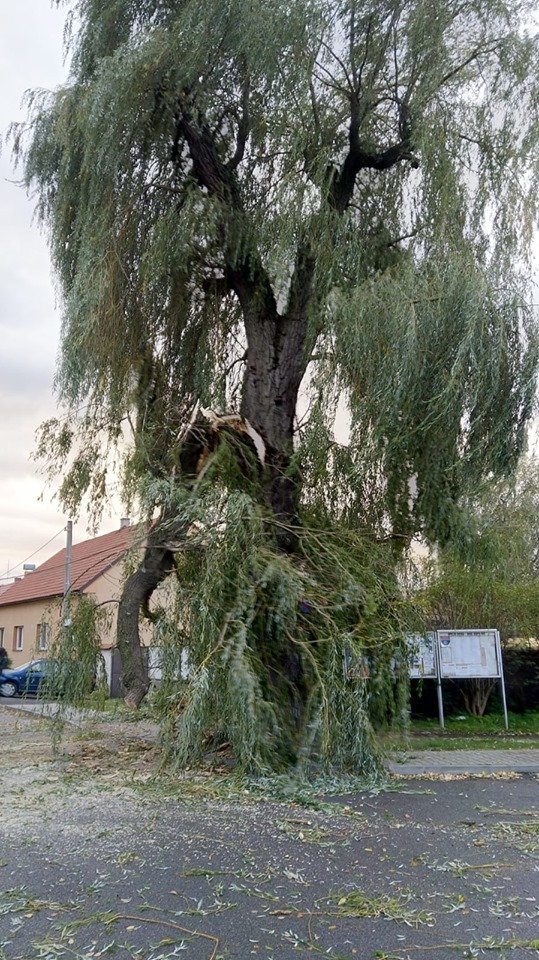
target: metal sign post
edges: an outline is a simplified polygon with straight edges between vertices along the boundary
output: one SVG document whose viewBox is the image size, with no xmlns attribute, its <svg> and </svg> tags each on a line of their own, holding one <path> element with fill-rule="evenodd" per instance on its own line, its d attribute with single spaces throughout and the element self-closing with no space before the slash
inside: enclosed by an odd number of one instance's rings
<svg viewBox="0 0 539 960">
<path fill-rule="evenodd" d="M 499 659 L 500 683 L 500 688 L 504 717 L 505 729 L 509 730 L 508 715 L 506 699 L 505 682 L 504 678 L 503 665 L 500 636 L 498 631 L 496 631 L 497 647 L 497 651 Z"/>
<path fill-rule="evenodd" d="M 438 710 L 440 727 L 444 730 L 444 720 L 443 703 L 439 663 L 437 638 L 435 632 L 428 632 L 424 634 L 414 634 L 408 636 L 410 672 L 410 679 L 435 679 L 437 683 Z"/>
<path fill-rule="evenodd" d="M 441 679 L 441 675 L 439 651 L 439 645 L 436 638 L 435 648 L 436 668 L 437 690 L 438 711 L 440 728 L 443 730 L 445 729 L 445 724 L 443 702 L 443 697 Z"/>
</svg>

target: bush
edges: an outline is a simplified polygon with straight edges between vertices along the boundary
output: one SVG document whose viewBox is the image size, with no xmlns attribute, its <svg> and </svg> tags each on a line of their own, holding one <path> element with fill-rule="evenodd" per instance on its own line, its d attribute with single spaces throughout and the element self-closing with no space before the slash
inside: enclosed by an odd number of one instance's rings
<svg viewBox="0 0 539 960">
<path fill-rule="evenodd" d="M 503 658 L 507 701 L 509 710 L 520 713 L 537 708 L 539 704 L 539 646 L 510 646 L 503 650 Z"/>
</svg>

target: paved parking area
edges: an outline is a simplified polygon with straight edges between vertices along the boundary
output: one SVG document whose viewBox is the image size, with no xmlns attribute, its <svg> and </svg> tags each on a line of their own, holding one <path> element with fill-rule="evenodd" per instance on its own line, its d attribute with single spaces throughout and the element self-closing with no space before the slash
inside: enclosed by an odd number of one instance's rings
<svg viewBox="0 0 539 960">
<path fill-rule="evenodd" d="M 397 779 L 389 792 L 363 791 L 343 797 L 313 797 L 310 805 L 255 799 L 237 792 L 215 792 L 212 778 L 155 778 L 158 757 L 151 745 L 126 730 L 122 733 L 73 731 L 53 755 L 48 722 L 0 708 L 0 734 L 3 745 L 3 782 L 0 823 L 0 957 L 4 960 L 167 960 L 176 956 L 188 960 L 293 960 L 327 955 L 335 960 L 416 960 L 423 956 L 445 960 L 481 956 L 522 960 L 539 954 L 539 779 L 534 775 L 499 774 L 486 778 L 447 774 L 439 779 Z"/>
</svg>

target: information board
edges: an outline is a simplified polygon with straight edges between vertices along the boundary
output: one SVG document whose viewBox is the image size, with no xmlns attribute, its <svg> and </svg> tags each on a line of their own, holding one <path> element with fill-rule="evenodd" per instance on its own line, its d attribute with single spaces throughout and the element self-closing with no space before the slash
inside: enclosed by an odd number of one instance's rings
<svg viewBox="0 0 539 960">
<path fill-rule="evenodd" d="M 440 725 L 444 728 L 444 718 L 442 688 L 442 680 L 476 679 L 491 678 L 499 679 L 505 725 L 508 729 L 508 720 L 500 639 L 498 631 L 494 629 L 483 629 L 455 630 L 447 629 L 425 634 L 412 634 L 407 637 L 408 651 L 409 675 L 411 679 L 429 678 L 437 680 L 437 694 Z"/>
<path fill-rule="evenodd" d="M 498 678 L 502 677 L 501 662 L 501 654 L 497 630 L 445 630 L 437 631 L 440 667 L 440 674 L 443 679 L 488 678 Z"/>
<path fill-rule="evenodd" d="M 435 633 L 433 632 L 428 632 L 425 634 L 412 634 L 408 636 L 409 656 L 409 675 L 411 679 L 418 679 L 427 678 L 436 679 L 437 675 Z"/>
</svg>

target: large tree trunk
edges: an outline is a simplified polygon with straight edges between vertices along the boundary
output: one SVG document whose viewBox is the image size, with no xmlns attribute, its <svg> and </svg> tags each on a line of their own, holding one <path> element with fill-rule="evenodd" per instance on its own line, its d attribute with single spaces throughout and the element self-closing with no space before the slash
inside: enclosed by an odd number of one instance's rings
<svg viewBox="0 0 539 960">
<path fill-rule="evenodd" d="M 276 304 L 264 274 L 254 292 L 243 276 L 234 275 L 233 283 L 243 309 L 248 346 L 242 398 L 242 414 L 263 437 L 267 444 L 267 461 L 269 476 L 268 502 L 278 523 L 277 542 L 285 552 L 294 551 L 297 541 L 293 528 L 297 525 L 299 486 L 299 475 L 293 475 L 290 469 L 294 446 L 294 426 L 299 390 L 306 368 L 307 310 L 313 295 L 315 262 L 307 247 L 302 247 L 297 257 L 288 300 L 288 308 L 284 314 L 278 313 Z"/>
<path fill-rule="evenodd" d="M 267 446 L 266 460 L 268 472 L 269 487 L 266 491 L 266 498 L 275 518 L 281 526 L 277 527 L 277 541 L 282 549 L 288 552 L 294 549 L 296 541 L 293 530 L 297 523 L 297 478 L 291 475 L 290 467 L 293 450 L 294 418 L 302 372 L 296 357 L 292 357 L 270 338 L 273 325 L 267 324 L 251 338 L 248 349 L 242 408 L 242 415 L 263 436 Z M 297 352 L 301 355 L 301 344 L 298 339 Z M 293 340 L 289 335 L 287 341 Z"/>
<path fill-rule="evenodd" d="M 145 550 L 142 564 L 129 576 L 124 585 L 118 609 L 117 630 L 117 642 L 121 663 L 121 678 L 124 690 L 125 701 L 130 707 L 137 708 L 144 698 L 149 688 L 148 665 L 140 640 L 139 622 L 141 610 L 146 609 L 153 592 L 172 570 L 174 565 L 173 554 L 169 549 L 152 544 L 152 534 Z"/>
<path fill-rule="evenodd" d="M 263 436 L 267 446 L 266 459 L 268 483 L 264 496 L 275 522 L 275 540 L 279 549 L 288 554 L 294 553 L 298 545 L 300 478 L 292 469 L 292 459 L 294 451 L 294 423 L 300 386 L 305 370 L 304 352 L 306 329 L 306 317 L 292 314 L 281 316 L 275 312 L 267 318 L 255 317 L 252 323 L 246 318 L 248 346 L 242 403 L 242 415 Z M 276 701 L 287 703 L 292 743 L 296 740 L 304 722 L 309 692 L 301 652 L 291 641 L 285 649 L 261 651 L 262 657 L 269 665 L 268 679 L 274 691 Z"/>
</svg>

